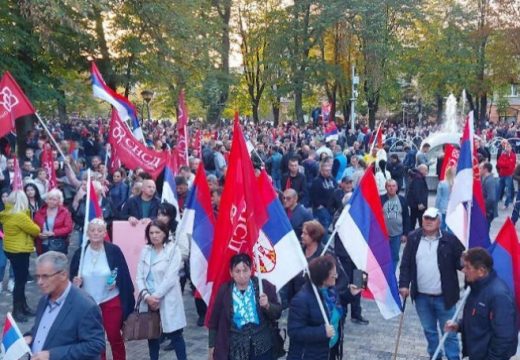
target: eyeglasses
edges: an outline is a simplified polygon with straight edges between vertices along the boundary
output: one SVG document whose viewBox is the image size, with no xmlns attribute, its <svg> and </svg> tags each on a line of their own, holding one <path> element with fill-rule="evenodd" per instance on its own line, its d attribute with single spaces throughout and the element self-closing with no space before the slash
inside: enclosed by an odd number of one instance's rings
<svg viewBox="0 0 520 360">
<path fill-rule="evenodd" d="M 332 274 L 329 275 L 329 276 L 336 279 L 338 278 L 338 274 L 336 273 Z"/>
<path fill-rule="evenodd" d="M 425 220 L 434 221 L 438 218 L 436 217 L 424 216 L 423 219 Z"/>
<path fill-rule="evenodd" d="M 35 276 L 34 276 L 37 281 L 41 279 L 41 280 L 46 281 L 52 277 L 64 271 L 62 270 L 59 271 L 52 274 L 43 274 L 41 275 L 35 274 Z"/>
<path fill-rule="evenodd" d="M 288 196 L 284 196 L 283 199 L 284 200 L 292 200 L 292 197 Z"/>
</svg>

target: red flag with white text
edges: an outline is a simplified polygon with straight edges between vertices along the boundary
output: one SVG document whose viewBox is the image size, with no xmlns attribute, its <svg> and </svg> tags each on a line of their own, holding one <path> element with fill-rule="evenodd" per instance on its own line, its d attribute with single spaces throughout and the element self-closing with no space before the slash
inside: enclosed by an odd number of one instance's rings
<svg viewBox="0 0 520 360">
<path fill-rule="evenodd" d="M 235 114 L 235 119 L 229 165 L 226 175 L 226 179 L 221 200 L 214 241 L 208 265 L 208 282 L 213 280 L 213 290 L 212 295 L 207 313 L 206 320 L 210 318 L 215 297 L 221 285 L 230 279 L 229 268 L 229 263 L 232 256 L 239 253 L 247 253 L 253 258 L 252 249 L 258 238 L 260 229 L 267 220 L 268 216 L 259 189 L 252 162 L 248 152 L 244 136 L 238 121 L 238 114 Z"/>
<path fill-rule="evenodd" d="M 3 75 L 0 81 L 0 137 L 4 136 L 10 132 L 15 131 L 15 120 L 22 117 L 35 114 L 36 112 L 31 103 L 14 79 L 10 73 L 7 70 Z"/>
<path fill-rule="evenodd" d="M 123 123 L 116 111 L 112 110 L 112 114 L 109 131 L 108 141 L 111 145 L 112 151 L 115 151 L 120 161 L 128 168 L 132 170 L 139 167 L 156 179 L 163 170 L 168 160 L 168 153 L 164 151 L 159 152 L 148 148 L 136 139 L 126 124 Z"/>
</svg>

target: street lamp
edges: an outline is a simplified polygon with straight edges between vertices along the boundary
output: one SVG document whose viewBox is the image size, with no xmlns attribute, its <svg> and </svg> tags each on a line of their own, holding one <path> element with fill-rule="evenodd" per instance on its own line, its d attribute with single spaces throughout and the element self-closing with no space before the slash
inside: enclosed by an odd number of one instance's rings
<svg viewBox="0 0 520 360">
<path fill-rule="evenodd" d="M 141 95 L 143 99 L 146 104 L 148 116 L 148 121 L 152 120 L 151 119 L 150 112 L 150 108 L 149 104 L 153 97 L 154 93 L 153 91 L 149 90 L 143 90 L 141 93 Z"/>
</svg>

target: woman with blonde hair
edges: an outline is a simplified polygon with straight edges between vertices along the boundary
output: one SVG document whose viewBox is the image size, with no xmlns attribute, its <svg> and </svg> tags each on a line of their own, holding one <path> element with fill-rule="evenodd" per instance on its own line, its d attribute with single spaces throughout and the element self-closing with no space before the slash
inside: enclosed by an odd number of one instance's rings
<svg viewBox="0 0 520 360">
<path fill-rule="evenodd" d="M 14 275 L 15 282 L 13 292 L 13 318 L 18 322 L 27 322 L 26 316 L 34 316 L 34 312 L 28 307 L 25 294 L 25 287 L 29 271 L 29 261 L 30 255 L 34 250 L 34 238 L 40 234 L 40 229 L 37 224 L 32 221 L 30 214 L 28 200 L 23 190 L 17 190 L 10 193 L 5 204 L 5 208 L 0 213 L 0 221 L 3 225 L 4 237 L 3 246 L 6 256 L 10 260 Z"/>
<path fill-rule="evenodd" d="M 58 251 L 67 254 L 69 242 L 68 238 L 73 229 L 72 217 L 68 209 L 63 204 L 63 193 L 58 189 L 53 189 L 48 192 L 45 200 L 46 204 L 35 213 L 34 220 L 41 229 L 40 235 L 36 241 L 37 254 L 41 254 L 50 251 Z"/>
<path fill-rule="evenodd" d="M 442 216 L 441 226 L 441 230 L 445 231 L 447 229 L 445 220 L 448 204 L 449 197 L 452 189 L 455 175 L 455 167 L 453 166 L 446 167 L 444 180 L 438 183 L 437 192 L 435 206 L 440 212 Z"/>
</svg>

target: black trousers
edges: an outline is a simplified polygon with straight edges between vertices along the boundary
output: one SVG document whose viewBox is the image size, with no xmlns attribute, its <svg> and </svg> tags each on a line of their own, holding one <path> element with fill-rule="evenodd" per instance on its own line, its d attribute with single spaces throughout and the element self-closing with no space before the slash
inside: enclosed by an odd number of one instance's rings
<svg viewBox="0 0 520 360">
<path fill-rule="evenodd" d="M 28 278 L 29 270 L 29 263 L 30 253 L 15 253 L 5 252 L 6 256 L 10 261 L 14 274 L 14 279 L 13 302 L 14 304 L 26 302 L 25 291 L 25 286 Z"/>
<path fill-rule="evenodd" d="M 412 231 L 415 229 L 417 221 L 418 221 L 419 225 L 419 227 L 422 227 L 422 217 L 426 209 L 420 210 L 416 207 L 410 207 L 410 220 L 411 222 L 410 231 Z"/>
</svg>

